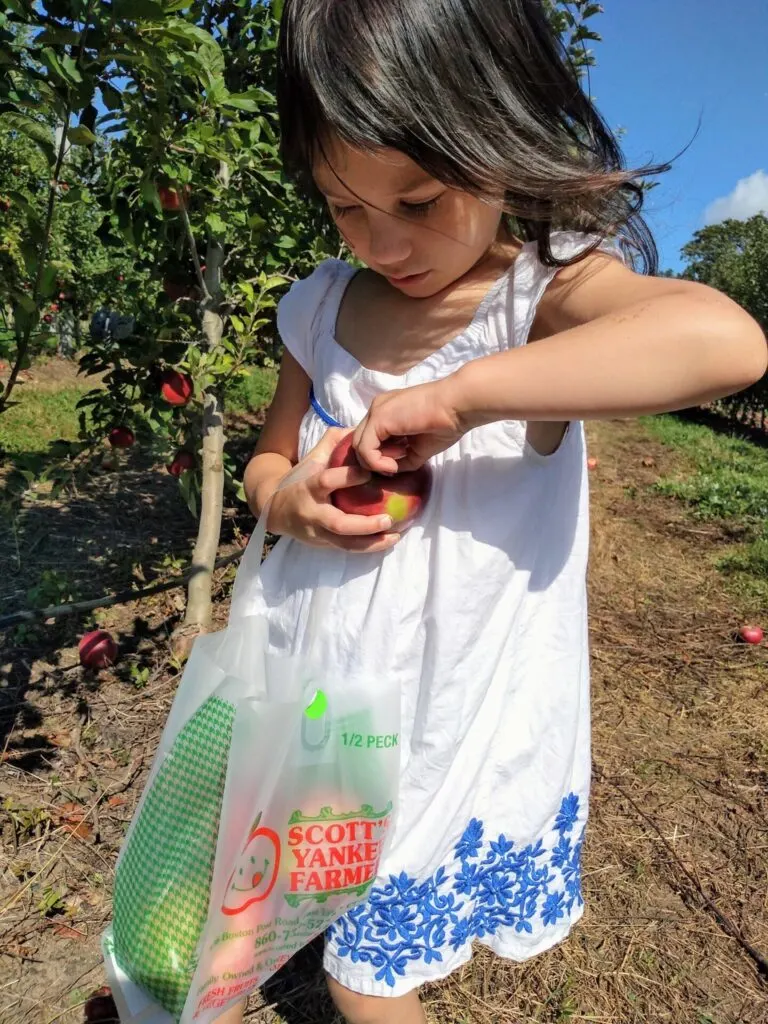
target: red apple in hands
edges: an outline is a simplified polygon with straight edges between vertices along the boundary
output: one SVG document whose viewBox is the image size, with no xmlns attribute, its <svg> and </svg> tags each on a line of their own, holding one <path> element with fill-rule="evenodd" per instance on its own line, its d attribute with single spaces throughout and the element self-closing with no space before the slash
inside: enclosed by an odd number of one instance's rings
<svg viewBox="0 0 768 1024">
<path fill-rule="evenodd" d="M 168 472 L 175 477 L 179 477 L 183 473 L 195 467 L 195 458 L 193 454 L 186 450 L 179 450 L 176 454 L 172 462 L 166 466 Z"/>
<path fill-rule="evenodd" d="M 133 432 L 130 428 L 123 426 L 117 426 L 112 429 L 108 436 L 110 445 L 114 448 L 127 448 L 132 447 L 135 442 L 135 436 Z"/>
<path fill-rule="evenodd" d="M 431 489 L 432 473 L 428 466 L 424 465 L 417 470 L 404 472 L 389 476 L 372 472 L 369 482 L 337 490 L 331 494 L 332 503 L 345 514 L 362 515 L 388 515 L 392 518 L 394 530 L 403 530 L 419 516 L 428 500 Z M 331 469 L 348 466 L 360 467 L 352 442 L 353 435 L 349 434 L 334 448 L 329 465 Z"/>
<path fill-rule="evenodd" d="M 757 645 L 762 643 L 764 639 L 764 631 L 758 626 L 744 625 L 739 631 L 739 637 L 744 642 L 753 645 Z"/>
<path fill-rule="evenodd" d="M 188 403 L 193 393 L 193 384 L 188 375 L 172 369 L 164 372 L 161 377 L 161 393 L 166 402 L 174 406 L 182 406 Z"/>
<path fill-rule="evenodd" d="M 95 630 L 85 634 L 79 643 L 78 650 L 81 663 L 85 667 L 93 669 L 102 669 L 116 660 L 118 652 L 118 646 L 111 634 L 104 630 Z"/>
</svg>

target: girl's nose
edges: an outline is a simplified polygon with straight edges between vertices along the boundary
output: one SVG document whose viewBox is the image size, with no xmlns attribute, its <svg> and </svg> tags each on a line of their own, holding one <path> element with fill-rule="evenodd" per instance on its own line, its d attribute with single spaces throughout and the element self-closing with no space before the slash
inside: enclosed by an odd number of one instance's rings
<svg viewBox="0 0 768 1024">
<path fill-rule="evenodd" d="M 411 225 L 389 214 L 369 210 L 369 253 L 371 262 L 382 268 L 401 266 L 412 254 Z"/>
</svg>

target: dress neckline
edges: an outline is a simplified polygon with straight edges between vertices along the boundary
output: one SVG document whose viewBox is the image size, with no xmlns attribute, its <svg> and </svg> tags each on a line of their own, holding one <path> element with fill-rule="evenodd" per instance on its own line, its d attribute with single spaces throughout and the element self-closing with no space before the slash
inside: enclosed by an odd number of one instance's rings
<svg viewBox="0 0 768 1024">
<path fill-rule="evenodd" d="M 523 254 L 522 249 L 504 273 L 497 278 L 489 288 L 475 311 L 468 325 L 461 331 L 429 354 L 423 359 L 409 367 L 401 374 L 394 374 L 368 367 L 337 341 L 336 332 L 339 314 L 345 294 L 353 279 L 361 271 L 346 264 L 341 265 L 348 271 L 342 279 L 342 286 L 339 291 L 338 303 L 334 304 L 332 320 L 328 331 L 331 342 L 341 354 L 357 368 L 356 372 L 366 377 L 377 379 L 402 380 L 421 368 L 442 359 L 451 348 L 468 338 L 478 334 L 489 307 L 508 282 L 513 279 L 515 270 Z"/>
</svg>

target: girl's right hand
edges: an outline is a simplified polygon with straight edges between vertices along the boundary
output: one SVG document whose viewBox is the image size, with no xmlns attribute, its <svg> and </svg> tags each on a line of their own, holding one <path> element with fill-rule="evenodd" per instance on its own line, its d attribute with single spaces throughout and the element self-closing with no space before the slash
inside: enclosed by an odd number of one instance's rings
<svg viewBox="0 0 768 1024">
<path fill-rule="evenodd" d="M 317 547 L 333 547 L 353 552 L 368 553 L 386 552 L 401 538 L 399 533 L 391 531 L 392 521 L 388 516 L 347 515 L 333 505 L 330 495 L 336 490 L 361 484 L 370 479 L 371 473 L 361 467 L 328 468 L 331 455 L 338 442 L 351 431 L 331 427 L 303 461 L 316 463 L 318 470 L 309 476 L 287 485 L 274 494 L 268 517 L 268 529 L 273 533 L 290 536 L 306 544 Z"/>
</svg>

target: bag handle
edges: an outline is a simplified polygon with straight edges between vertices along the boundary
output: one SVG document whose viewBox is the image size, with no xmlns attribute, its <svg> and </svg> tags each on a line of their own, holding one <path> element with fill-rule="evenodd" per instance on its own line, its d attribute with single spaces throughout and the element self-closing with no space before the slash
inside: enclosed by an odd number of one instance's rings
<svg viewBox="0 0 768 1024">
<path fill-rule="evenodd" d="M 245 618 L 250 614 L 243 607 L 247 601 L 247 588 L 250 582 L 260 575 L 263 558 L 263 550 L 267 532 L 267 522 L 273 498 L 280 491 L 286 487 L 312 477 L 325 468 L 323 463 L 311 458 L 307 458 L 295 466 L 281 481 L 265 503 L 258 521 L 249 541 L 236 576 L 230 607 L 229 621 Z M 317 588 L 310 612 L 308 635 L 312 637 L 319 635 L 319 628 L 328 610 L 332 589 L 327 585 L 322 585 Z"/>
</svg>

